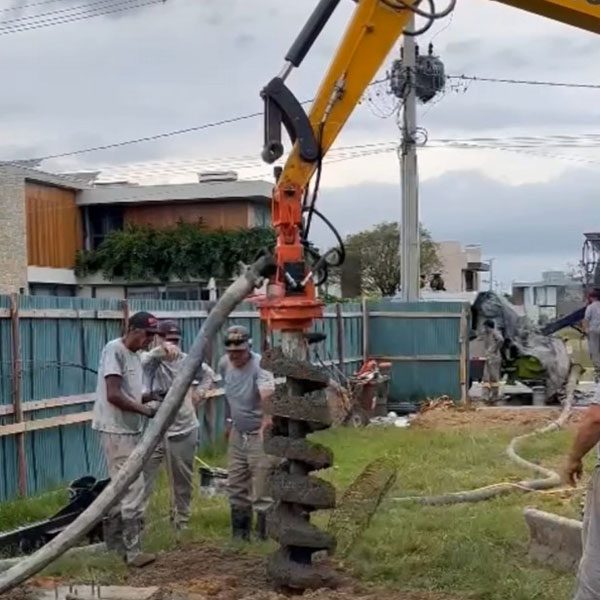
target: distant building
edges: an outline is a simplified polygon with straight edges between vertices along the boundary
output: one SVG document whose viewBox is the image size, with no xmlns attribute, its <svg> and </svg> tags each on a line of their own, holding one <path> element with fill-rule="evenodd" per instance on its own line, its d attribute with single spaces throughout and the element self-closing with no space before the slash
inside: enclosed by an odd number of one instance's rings
<svg viewBox="0 0 600 600">
<path fill-rule="evenodd" d="M 77 278 L 74 270 L 78 250 L 96 250 L 108 234 L 129 224 L 146 224 L 158 228 L 173 225 L 180 221 L 201 224 L 208 228 L 234 229 L 270 225 L 271 183 L 262 181 L 238 181 L 235 173 L 200 174 L 198 183 L 142 186 L 125 182 L 106 184 L 96 183 L 98 173 L 63 175 L 49 174 L 25 164 L 19 166 L 0 164 L 0 281 L 0 293 L 28 293 L 34 295 L 82 296 L 127 298 L 208 299 L 211 293 L 209 282 L 173 282 L 163 285 L 153 282 L 107 281 L 99 274 L 84 278 Z"/>
<path fill-rule="evenodd" d="M 584 292 L 582 283 L 574 280 L 562 271 L 548 271 L 543 273 L 541 281 L 529 282 L 521 282 L 513 283 L 512 290 L 512 299 L 515 306 L 522 307 L 524 315 L 536 323 L 542 323 L 565 315 L 581 307 L 584 301 Z"/>
<path fill-rule="evenodd" d="M 460 242 L 454 241 L 438 242 L 438 255 L 443 265 L 441 274 L 444 280 L 446 291 L 454 293 L 469 292 L 476 292 L 480 290 L 482 272 L 486 272 L 490 270 L 489 264 L 482 261 L 482 251 L 480 245 L 468 245 L 463 248 Z"/>
</svg>

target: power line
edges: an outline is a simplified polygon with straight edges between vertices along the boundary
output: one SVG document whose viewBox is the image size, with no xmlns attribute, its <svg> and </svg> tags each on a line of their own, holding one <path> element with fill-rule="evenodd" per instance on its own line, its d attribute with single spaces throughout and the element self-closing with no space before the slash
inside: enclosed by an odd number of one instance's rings
<svg viewBox="0 0 600 600">
<path fill-rule="evenodd" d="M 109 7 L 105 10 L 97 8 L 93 10 L 72 15 L 63 15 L 64 19 L 59 17 L 45 20 L 41 19 L 38 22 L 26 23 L 22 25 L 14 25 L 4 28 L 0 27 L 0 35 L 6 35 L 55 26 L 84 20 L 97 17 L 113 14 L 160 3 L 164 4 L 166 0 L 151 0 L 135 3 L 130 0 L 122 2 L 115 2 L 112 6 L 120 6 L 120 8 L 111 8 Z"/>
<path fill-rule="evenodd" d="M 32 7 L 44 5 L 59 2 L 65 0 L 42 0 L 42 1 L 17 5 L 12 7 L 0 8 L 0 12 L 7 12 L 20 11 L 27 8 Z"/>
<path fill-rule="evenodd" d="M 84 154 L 137 144 L 175 136 L 213 128 L 246 120 L 263 116 L 264 112 L 256 112 L 211 122 L 200 125 L 185 128 L 118 142 L 76 150 L 19 160 L 37 160 L 41 161 L 55 159 Z M 386 78 L 372 81 L 369 86 L 376 85 L 386 80 Z M 314 98 L 300 102 L 303 105 L 313 102 Z M 153 0 L 156 2 L 162 2 L 165 0 Z"/>
<path fill-rule="evenodd" d="M 461 75 L 449 75 L 446 79 L 463 81 L 495 83 L 521 85 L 555 87 L 581 89 L 589 89 L 600 90 L 600 84 L 582 83 L 559 82 L 555 81 L 534 80 L 516 79 L 485 77 Z"/>
<path fill-rule="evenodd" d="M 68 13 L 73 13 L 78 14 L 77 11 L 88 11 L 92 10 L 94 6 L 101 5 L 113 4 L 116 0 L 96 0 L 82 5 L 72 6 L 65 8 L 37 14 L 23 16 L 12 19 L 0 20 L 0 26 L 2 26 L 13 23 L 20 23 L 43 18 L 44 17 L 51 17 L 54 15 L 58 15 Z M 67 17 L 58 17 L 62 19 Z"/>
</svg>

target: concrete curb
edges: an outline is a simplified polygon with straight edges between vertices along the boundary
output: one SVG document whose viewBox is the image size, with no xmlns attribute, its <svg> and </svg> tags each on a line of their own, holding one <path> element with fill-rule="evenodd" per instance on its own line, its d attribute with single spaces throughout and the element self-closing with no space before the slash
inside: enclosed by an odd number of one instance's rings
<svg viewBox="0 0 600 600">
<path fill-rule="evenodd" d="M 529 558 L 536 563 L 576 573 L 582 554 L 582 522 L 577 520 L 563 517 L 550 513 L 531 508 L 524 508 L 524 516 L 530 532 Z"/>
</svg>

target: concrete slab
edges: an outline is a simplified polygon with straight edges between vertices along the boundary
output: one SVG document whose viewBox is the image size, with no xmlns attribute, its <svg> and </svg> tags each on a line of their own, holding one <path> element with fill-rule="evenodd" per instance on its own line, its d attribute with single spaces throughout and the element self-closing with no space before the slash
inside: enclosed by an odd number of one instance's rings
<svg viewBox="0 0 600 600">
<path fill-rule="evenodd" d="M 50 589 L 46 588 L 37 590 L 33 589 L 29 595 L 29 600 L 152 600 L 159 596 L 160 588 L 155 586 L 140 588 L 125 586 L 76 585 L 70 586 L 60 586 Z"/>
</svg>

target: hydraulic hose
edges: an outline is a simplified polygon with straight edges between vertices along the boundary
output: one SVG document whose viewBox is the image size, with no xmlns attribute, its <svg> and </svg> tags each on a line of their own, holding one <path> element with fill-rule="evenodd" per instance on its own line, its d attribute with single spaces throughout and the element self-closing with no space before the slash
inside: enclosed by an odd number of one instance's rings
<svg viewBox="0 0 600 600">
<path fill-rule="evenodd" d="M 194 377 L 204 358 L 209 341 L 216 335 L 236 306 L 248 296 L 273 269 L 273 259 L 269 256 L 263 256 L 252 265 L 232 284 L 218 301 L 200 329 L 190 350 L 169 391 L 154 417 L 150 422 L 139 444 L 129 457 L 121 470 L 94 502 L 78 518 L 47 544 L 30 556 L 25 558 L 0 576 L 0 594 L 9 591 L 40 571 L 62 555 L 97 524 L 118 501 L 137 477 L 174 418 Z"/>
</svg>

